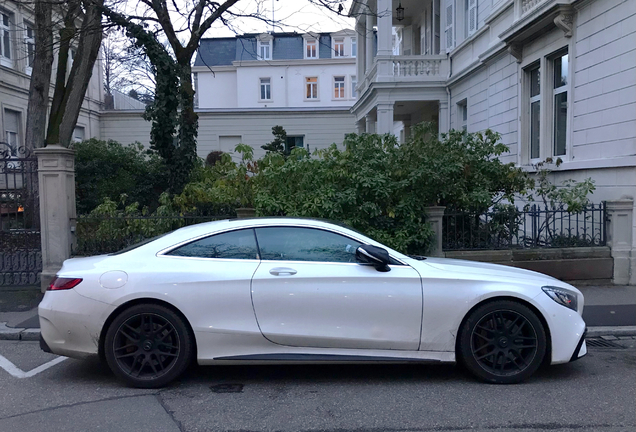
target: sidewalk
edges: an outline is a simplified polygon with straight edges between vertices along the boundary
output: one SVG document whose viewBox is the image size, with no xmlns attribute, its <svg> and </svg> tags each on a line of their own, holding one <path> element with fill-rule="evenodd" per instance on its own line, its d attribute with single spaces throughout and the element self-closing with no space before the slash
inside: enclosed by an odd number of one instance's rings
<svg viewBox="0 0 636 432">
<path fill-rule="evenodd" d="M 583 316 L 588 326 L 588 336 L 592 337 L 604 335 L 623 336 L 636 336 L 636 286 L 579 286 L 585 298 L 585 304 Z M 0 339 L 19 340 L 39 340 L 39 321 L 37 313 L 37 304 L 41 297 L 39 288 L 30 288 L 26 290 L 6 291 L 0 291 Z"/>
</svg>

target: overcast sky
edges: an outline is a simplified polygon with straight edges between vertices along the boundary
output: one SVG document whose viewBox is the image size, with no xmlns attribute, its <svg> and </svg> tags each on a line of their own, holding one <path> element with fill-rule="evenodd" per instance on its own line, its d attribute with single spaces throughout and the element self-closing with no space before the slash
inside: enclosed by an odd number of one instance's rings
<svg viewBox="0 0 636 432">
<path fill-rule="evenodd" d="M 271 20 L 273 7 L 274 19 L 284 25 L 275 29 L 275 31 L 290 31 L 305 32 L 309 31 L 324 32 L 332 32 L 347 28 L 353 29 L 355 25 L 355 19 L 339 16 L 322 7 L 311 4 L 308 0 L 264 0 L 260 2 L 252 0 L 246 0 L 242 5 L 240 1 L 236 6 L 246 8 L 246 11 L 253 12 L 257 3 L 261 9 L 261 12 Z M 271 31 L 272 27 L 260 21 L 253 19 L 244 19 L 239 21 L 235 20 L 232 24 L 232 28 L 228 28 L 219 21 L 206 33 L 204 37 L 222 37 L 233 36 L 237 33 L 249 33 Z M 347 0 L 342 2 L 344 7 L 343 12 L 344 16 L 349 10 L 352 0 Z"/>
</svg>

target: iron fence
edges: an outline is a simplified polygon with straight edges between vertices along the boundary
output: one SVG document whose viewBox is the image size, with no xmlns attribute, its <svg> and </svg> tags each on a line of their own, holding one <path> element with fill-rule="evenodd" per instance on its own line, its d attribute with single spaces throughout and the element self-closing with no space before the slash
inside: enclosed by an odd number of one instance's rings
<svg viewBox="0 0 636 432">
<path fill-rule="evenodd" d="M 444 250 L 514 249 L 521 248 L 542 248 L 604 246 L 606 242 L 607 230 L 607 216 L 605 202 L 597 205 L 590 204 L 578 212 L 569 212 L 564 206 L 554 209 L 533 205 L 523 209 L 509 208 L 479 213 L 451 212 L 443 216 L 443 224 L 442 241 Z"/>
<path fill-rule="evenodd" d="M 111 253 L 121 250 L 134 244 L 177 229 L 182 227 L 200 223 L 237 217 L 229 211 L 228 214 L 216 215 L 202 215 L 196 214 L 165 216 L 79 216 L 76 221 L 76 240 L 72 252 L 73 256 L 87 256 Z"/>
<path fill-rule="evenodd" d="M 40 234 L 40 220 L 38 186 L 37 159 L 24 147 L 16 147 L 9 144 L 0 142 L 0 286 L 10 286 L 35 285 L 39 284 L 39 274 L 42 269 L 42 260 Z"/>
</svg>

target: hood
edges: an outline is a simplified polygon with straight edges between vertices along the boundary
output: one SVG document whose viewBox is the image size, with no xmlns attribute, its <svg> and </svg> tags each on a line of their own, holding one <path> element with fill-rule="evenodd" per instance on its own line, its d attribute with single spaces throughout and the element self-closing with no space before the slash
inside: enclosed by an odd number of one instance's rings
<svg viewBox="0 0 636 432">
<path fill-rule="evenodd" d="M 536 280 L 540 279 L 546 282 L 564 284 L 557 279 L 547 275 L 533 271 L 505 265 L 446 258 L 428 258 L 422 262 L 436 269 L 453 274 L 453 273 L 468 274 L 480 277 L 497 277 L 523 279 L 532 279 Z"/>
</svg>

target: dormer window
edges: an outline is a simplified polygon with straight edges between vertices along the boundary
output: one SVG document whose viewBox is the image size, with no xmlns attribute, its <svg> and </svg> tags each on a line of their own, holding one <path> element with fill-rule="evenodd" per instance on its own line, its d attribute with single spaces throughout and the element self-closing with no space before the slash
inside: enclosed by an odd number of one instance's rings
<svg viewBox="0 0 636 432">
<path fill-rule="evenodd" d="M 310 39 L 305 41 L 306 48 L 305 51 L 305 58 L 309 59 L 313 59 L 318 58 L 318 47 L 317 40 L 315 39 Z"/>
<path fill-rule="evenodd" d="M 257 56 L 258 60 L 272 60 L 273 35 L 264 33 L 257 36 Z"/>
<path fill-rule="evenodd" d="M 271 60 L 271 45 L 270 41 L 259 41 L 258 53 L 259 59 L 260 60 Z"/>
</svg>

